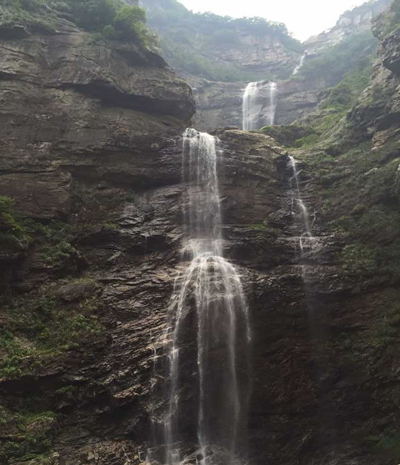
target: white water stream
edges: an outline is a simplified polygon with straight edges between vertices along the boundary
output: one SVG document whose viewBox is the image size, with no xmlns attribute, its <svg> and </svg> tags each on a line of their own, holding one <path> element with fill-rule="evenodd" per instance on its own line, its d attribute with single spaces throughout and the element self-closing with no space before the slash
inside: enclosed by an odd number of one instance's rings
<svg viewBox="0 0 400 465">
<path fill-rule="evenodd" d="M 274 125 L 277 102 L 277 84 L 273 82 L 260 81 L 258 82 L 252 82 L 247 85 L 244 92 L 242 102 L 242 128 L 246 131 L 256 130 L 261 128 L 266 125 L 270 126 Z M 264 103 L 267 101 L 267 105 Z"/>
<path fill-rule="evenodd" d="M 212 448 L 224 449 L 224 464 L 234 464 L 238 441 L 243 435 L 242 425 L 246 415 L 248 388 L 248 353 L 251 335 L 248 311 L 238 270 L 223 257 L 221 209 L 218 183 L 216 139 L 211 135 L 187 128 L 183 140 L 183 183 L 188 186 L 187 200 L 184 205 L 184 223 L 186 238 L 183 245 L 182 256 L 189 260 L 176 280 L 171 307 L 171 322 L 165 338 L 168 352 L 169 370 L 168 406 L 164 421 L 164 464 L 176 465 L 182 462 L 182 438 L 185 434 L 182 419 L 187 426 L 188 417 L 187 406 L 182 405 L 182 392 L 190 381 L 198 385 L 191 390 L 199 393 L 195 399 L 194 418 L 189 418 L 197 435 L 198 450 L 196 454 L 197 462 L 203 465 L 211 464 Z M 193 360 L 190 370 L 193 374 L 188 377 L 188 361 Z M 187 337 L 190 333 L 188 349 Z M 195 352 L 195 357 L 189 358 Z"/>
<path fill-rule="evenodd" d="M 288 165 L 292 171 L 292 175 L 290 179 L 290 183 L 292 194 L 292 212 L 301 224 L 301 228 L 303 231 L 299 239 L 300 250 L 302 255 L 308 252 L 316 252 L 319 248 L 320 245 L 318 239 L 312 234 L 312 230 L 314 222 L 311 218 L 308 210 L 302 198 L 300 189 L 299 178 L 299 172 L 297 166 L 297 161 L 290 155 Z"/>
<path fill-rule="evenodd" d="M 302 56 L 300 60 L 300 61 L 299 65 L 296 66 L 293 72 L 293 75 L 297 75 L 303 66 L 306 58 L 308 54 L 308 53 L 306 50 L 305 52 Z"/>
</svg>

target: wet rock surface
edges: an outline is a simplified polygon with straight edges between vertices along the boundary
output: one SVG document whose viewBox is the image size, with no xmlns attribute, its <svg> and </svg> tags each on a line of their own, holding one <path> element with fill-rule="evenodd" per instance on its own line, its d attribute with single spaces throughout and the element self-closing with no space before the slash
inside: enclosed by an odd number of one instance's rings
<svg viewBox="0 0 400 465">
<path fill-rule="evenodd" d="M 155 376 L 154 365 L 165 356 L 162 339 L 168 320 L 171 294 L 181 262 L 183 195 L 189 186 L 181 182 L 181 135 L 193 108 L 189 89 L 155 58 L 144 65 L 123 59 L 121 83 L 94 84 L 104 66 L 75 69 L 76 61 L 66 81 L 58 70 L 38 71 L 39 56 L 53 47 L 43 36 L 3 40 L 14 55 L 30 49 L 25 59 L 4 61 L 7 71 L 0 82 L 1 114 L 0 194 L 16 198 L 16 212 L 45 226 L 54 219 L 74 227 L 67 238 L 73 248 L 60 257 L 40 244 L 48 231 L 36 233 L 39 237 L 8 262 L 4 279 L 9 287 L 9 298 L 26 306 L 45 291 L 52 296 L 32 309 L 45 313 L 53 299 L 57 304 L 56 312 L 94 312 L 102 326 L 93 328 L 68 348 L 43 356 L 40 366 L 31 366 L 33 358 L 26 355 L 20 372 L 0 372 L 1 409 L 8 415 L 0 430 L 0 463 L 8 463 L 6 442 L 27 442 L 33 433 L 50 439 L 51 448 L 45 449 L 51 463 L 68 465 L 99 464 L 137 464 L 145 462 L 152 416 L 159 406 L 164 379 Z M 249 408 L 247 447 L 242 452 L 250 463 L 284 465 L 365 465 L 397 465 L 398 459 L 376 447 L 381 437 L 390 437 L 398 425 L 397 410 L 399 387 L 398 346 L 388 345 L 385 334 L 386 310 L 399 299 L 396 282 L 373 279 L 360 279 L 343 273 L 339 256 L 347 238 L 328 230 L 318 215 L 322 204 L 312 175 L 304 165 L 299 179 L 303 199 L 314 216 L 313 231 L 321 246 L 317 254 L 299 257 L 299 229 L 293 216 L 289 187 L 288 156 L 271 137 L 228 129 L 216 131 L 225 256 L 239 268 L 249 305 L 253 330 L 251 403 Z M 188 414 L 185 445 L 187 463 L 195 463 L 197 444 Z M 42 412 L 53 411 L 56 419 L 48 415 L 18 423 L 14 415 L 33 405 Z M 127 79 L 138 67 L 143 78 L 149 72 L 149 89 Z M 108 99 L 108 86 L 115 86 L 126 98 L 127 105 Z M 0 330 L 10 329 L 9 301 L 0 312 Z M 57 56 L 55 63 L 64 63 L 69 54 L 64 35 Z M 93 53 L 105 54 L 105 64 L 114 52 L 94 47 Z M 196 400 L 192 392 L 184 392 L 187 408 Z M 80 44 L 81 34 L 73 32 L 67 43 Z M 25 459 L 24 452 L 12 452 L 16 462 L 25 463 Z M 131 107 L 130 93 L 144 96 Z M 224 462 L 224 452 L 215 452 L 215 463 Z M 88 93 L 75 85 L 93 88 Z M 30 58 L 36 46 L 41 53 Z M 188 340 L 196 336 L 188 331 Z M 147 107 L 149 99 L 157 102 Z"/>
<path fill-rule="evenodd" d="M 217 127 L 233 127 L 242 128 L 242 103 L 244 91 L 247 83 L 214 82 L 188 76 L 187 80 L 192 87 L 197 107 L 197 111 L 194 117 L 194 125 L 202 131 L 211 131 Z M 275 124 L 289 124 L 315 110 L 322 99 L 320 94 L 328 85 L 322 80 L 305 81 L 299 80 L 288 80 L 286 81 L 277 81 L 277 103 L 275 119 Z M 270 104 L 269 91 L 259 93 L 258 100 L 260 107 L 260 117 L 267 115 Z"/>
</svg>

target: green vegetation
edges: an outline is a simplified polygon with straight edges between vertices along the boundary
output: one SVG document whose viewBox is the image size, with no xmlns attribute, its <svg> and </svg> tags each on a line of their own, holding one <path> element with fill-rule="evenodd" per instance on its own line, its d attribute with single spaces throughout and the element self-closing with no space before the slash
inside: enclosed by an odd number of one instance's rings
<svg viewBox="0 0 400 465">
<path fill-rule="evenodd" d="M 322 109 L 332 108 L 338 111 L 349 110 L 356 102 L 360 94 L 369 84 L 372 71 L 372 63 L 369 61 L 360 61 L 355 69 L 345 74 L 341 82 L 332 88 L 327 90 L 325 98 L 321 105 Z"/>
<path fill-rule="evenodd" d="M 27 243 L 27 234 L 22 224 L 17 219 L 14 213 L 14 200 L 8 197 L 0 196 L 0 244 L 3 249 L 19 250 L 25 247 Z"/>
<path fill-rule="evenodd" d="M 303 128 L 304 135 L 292 142 L 292 146 L 299 147 L 311 147 L 318 146 L 327 148 L 333 141 L 338 139 L 338 132 L 345 123 L 346 117 L 349 111 L 356 103 L 362 91 L 368 86 L 372 70 L 372 66 L 371 61 L 362 59 L 355 68 L 344 75 L 340 82 L 333 87 L 326 90 L 321 103 L 317 112 L 308 116 L 304 123 L 308 123 L 310 125 Z"/>
<path fill-rule="evenodd" d="M 35 463 L 46 464 L 50 464 L 50 458 L 53 435 L 53 431 L 57 421 L 57 417 L 55 413 L 50 411 L 38 411 L 37 409 L 31 410 L 22 409 L 17 413 L 13 413 L 0 406 L 0 412 L 4 420 L 2 424 L 11 426 L 11 430 L 7 440 L 1 442 L 0 447 L 0 459 L 7 460 L 8 464 L 23 462 L 34 459 Z"/>
<path fill-rule="evenodd" d="M 167 37 L 163 37 L 161 43 L 163 54 L 168 63 L 172 65 L 175 69 L 181 69 L 191 74 L 211 80 L 222 81 L 232 81 L 234 82 L 260 80 L 270 78 L 260 73 L 250 73 L 237 69 L 234 65 L 230 65 L 225 63 L 219 63 L 208 58 L 200 52 L 198 52 L 190 46 L 180 44 L 175 42 Z"/>
<path fill-rule="evenodd" d="M 297 146 L 298 141 L 311 136 L 315 135 L 315 130 L 310 127 L 301 126 L 295 123 L 290 125 L 272 126 L 267 126 L 259 130 L 262 133 L 268 135 L 272 137 L 280 144 L 289 147 Z"/>
<path fill-rule="evenodd" d="M 46 225 L 30 220 L 25 220 L 23 223 L 26 231 L 39 249 L 44 262 L 46 265 L 57 267 L 61 266 L 74 257 L 79 258 L 79 253 L 71 243 L 74 237 L 76 232 L 75 228 L 68 224 L 55 220 Z"/>
<path fill-rule="evenodd" d="M 366 440 L 367 444 L 371 447 L 373 451 L 378 452 L 384 452 L 396 458 L 400 455 L 400 431 L 396 430 L 393 428 L 387 428 L 382 435 L 372 435 L 367 437 Z"/>
<path fill-rule="evenodd" d="M 214 50 L 221 52 L 228 48 L 240 47 L 240 35 L 251 34 L 260 37 L 271 36 L 281 41 L 287 49 L 299 53 L 304 49 L 299 42 L 291 37 L 285 25 L 280 23 L 269 22 L 263 18 L 245 18 L 235 19 L 228 16 L 220 16 L 210 13 L 196 14 L 188 10 L 176 0 L 165 0 L 162 5 L 149 0 L 145 0 L 144 4 L 147 8 L 149 25 L 153 28 L 162 36 L 161 47 L 168 62 L 174 67 L 207 79 L 225 81 L 244 81 L 265 79 L 270 78 L 258 72 L 245 72 L 227 62 L 223 62 L 213 59 Z M 275 76 L 280 78 L 288 77 L 292 70 L 288 68 L 285 76 Z"/>
<path fill-rule="evenodd" d="M 342 267 L 345 272 L 349 274 L 373 274 L 377 268 L 376 261 L 376 250 L 370 248 L 359 243 L 358 243 L 345 246 L 341 253 L 341 261 Z"/>
<path fill-rule="evenodd" d="M 391 5 L 388 13 L 384 13 L 379 17 L 385 22 L 384 29 L 384 34 L 386 35 L 400 29 L 400 0 L 394 0 Z"/>
<path fill-rule="evenodd" d="M 146 19 L 144 10 L 136 6 L 128 6 L 121 0 L 67 0 L 63 1 L 55 0 L 0 0 L 0 25 L 11 25 L 16 22 L 21 22 L 30 27 L 39 27 L 51 31 L 57 28 L 57 19 L 62 18 L 72 21 L 78 26 L 90 32 L 101 34 L 105 37 L 123 41 L 132 41 L 139 44 L 152 45 L 155 40 L 145 26 Z"/>
<path fill-rule="evenodd" d="M 400 162 L 400 155 L 398 143 L 388 142 L 378 150 L 372 150 L 370 141 L 356 145 L 344 153 L 332 156 L 325 152 L 309 154 L 305 157 L 320 184 L 320 191 L 322 202 L 322 214 L 330 229 L 345 236 L 348 242 L 340 254 L 340 260 L 344 271 L 349 275 L 370 277 L 385 276 L 400 277 L 400 196 L 398 176 L 398 169 Z"/>
<path fill-rule="evenodd" d="M 304 65 L 293 79 L 324 79 L 328 85 L 335 86 L 349 73 L 354 73 L 352 81 L 353 86 L 361 86 L 368 82 L 371 71 L 372 62 L 376 54 L 377 40 L 370 31 L 355 34 L 336 45 L 327 49 L 321 56 L 314 58 L 310 58 L 305 61 Z M 361 83 L 356 82 L 362 74 Z"/>
<path fill-rule="evenodd" d="M 4 304 L 1 310 L 8 317 L 7 329 L 0 330 L 0 350 L 3 354 L 0 364 L 0 377 L 16 377 L 26 374 L 33 374 L 39 369 L 50 359 L 67 350 L 76 347 L 88 338 L 93 338 L 101 333 L 102 327 L 96 314 L 98 310 L 98 303 L 92 299 L 87 299 L 75 304 L 67 305 L 61 302 L 50 291 L 28 300 L 15 298 L 12 304 Z"/>
</svg>

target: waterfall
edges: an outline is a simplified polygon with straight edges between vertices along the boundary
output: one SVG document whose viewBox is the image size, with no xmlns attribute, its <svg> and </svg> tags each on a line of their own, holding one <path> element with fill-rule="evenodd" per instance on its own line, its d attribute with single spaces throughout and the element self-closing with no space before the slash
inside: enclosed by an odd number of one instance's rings
<svg viewBox="0 0 400 465">
<path fill-rule="evenodd" d="M 288 165 L 292 172 L 292 175 L 290 179 L 292 210 L 293 215 L 298 219 L 301 224 L 301 228 L 303 231 L 300 236 L 299 241 L 300 249 L 302 257 L 306 252 L 316 252 L 320 246 L 317 238 L 313 236 L 312 232 L 313 222 L 310 217 L 308 209 L 302 198 L 300 189 L 299 178 L 299 173 L 297 167 L 297 161 L 290 155 Z"/>
<path fill-rule="evenodd" d="M 186 238 L 182 247 L 183 269 L 176 280 L 172 299 L 170 324 L 166 336 L 169 366 L 168 367 L 167 411 L 163 420 L 164 430 L 163 438 L 165 449 L 163 461 L 169 465 L 177 465 L 183 460 L 180 443 L 188 428 L 196 432 L 199 449 L 196 454 L 197 462 L 203 465 L 210 464 L 210 455 L 215 454 L 215 448 L 224 450 L 226 464 L 233 463 L 239 441 L 244 436 L 243 427 L 247 408 L 249 359 L 248 354 L 251 334 L 248 311 L 239 273 L 233 265 L 223 258 L 221 209 L 218 183 L 216 139 L 211 135 L 187 128 L 183 138 L 183 184 L 189 187 L 184 205 L 184 226 Z M 182 393 L 191 381 L 191 392 L 196 393 L 189 406 L 183 404 Z M 182 426 L 182 418 L 185 423 L 193 419 L 195 425 Z"/>
<path fill-rule="evenodd" d="M 242 106 L 242 127 L 244 131 L 248 131 L 252 130 L 257 129 L 257 125 L 261 108 L 258 107 L 257 99 L 260 82 L 252 82 L 247 85 L 243 95 Z"/>
<path fill-rule="evenodd" d="M 272 82 L 270 83 L 269 84 L 269 105 L 268 120 L 268 124 L 266 125 L 272 126 L 274 125 L 276 109 L 276 100 L 277 88 L 277 84 L 273 82 Z"/>
<path fill-rule="evenodd" d="M 277 88 L 277 84 L 273 82 L 263 81 L 252 82 L 247 85 L 244 92 L 242 102 L 242 128 L 246 131 L 256 130 L 266 125 L 272 126 L 274 124 L 277 102 L 276 103 Z M 266 101 L 268 105 L 264 105 Z"/>
<path fill-rule="evenodd" d="M 308 53 L 306 50 L 305 52 L 302 56 L 300 60 L 300 61 L 299 65 L 296 66 L 293 72 L 293 75 L 299 74 L 298 73 L 303 66 L 306 58 L 308 54 Z"/>
</svg>

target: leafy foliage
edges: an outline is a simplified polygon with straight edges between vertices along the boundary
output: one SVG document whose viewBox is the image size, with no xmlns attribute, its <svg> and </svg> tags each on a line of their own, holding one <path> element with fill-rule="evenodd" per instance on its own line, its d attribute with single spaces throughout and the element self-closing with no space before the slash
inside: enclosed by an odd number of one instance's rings
<svg viewBox="0 0 400 465">
<path fill-rule="evenodd" d="M 23 408 L 17 413 L 8 411 L 0 406 L 0 412 L 4 418 L 4 425 L 10 424 L 14 427 L 16 434 L 15 436 L 10 435 L 7 439 L 0 444 L 0 458 L 11 464 L 35 459 L 34 463 L 46 465 L 51 463 L 49 456 L 50 456 L 53 436 L 53 431 L 57 417 L 55 413 L 50 411 L 40 411 L 36 408 L 32 409 Z"/>
<path fill-rule="evenodd" d="M 384 30 L 384 34 L 388 34 L 396 30 L 400 29 L 400 0 L 394 0 L 391 5 L 389 11 L 382 14 L 381 17 L 385 23 Z"/>
<path fill-rule="evenodd" d="M 79 253 L 72 244 L 72 241 L 74 237 L 75 229 L 71 225 L 55 220 L 46 225 L 30 220 L 26 220 L 23 222 L 25 229 L 32 239 L 36 239 L 36 245 L 39 250 L 44 261 L 47 265 L 58 267 L 66 261 L 74 257 L 79 257 Z"/>
<path fill-rule="evenodd" d="M 280 144 L 288 147 L 295 146 L 298 140 L 314 135 L 315 131 L 311 127 L 306 127 L 296 124 L 290 124 L 292 125 L 270 126 L 266 126 L 259 131 L 264 134 L 268 135 L 272 137 Z"/>
<path fill-rule="evenodd" d="M 144 0 L 144 4 L 147 8 L 148 19 L 149 25 L 157 31 L 162 37 L 161 46 L 164 54 L 170 64 L 187 72 L 213 80 L 229 81 L 254 80 L 266 79 L 266 76 L 257 72 L 247 73 L 227 62 L 221 63 L 212 58 L 213 50 L 239 47 L 241 44 L 239 39 L 241 35 L 251 34 L 257 37 L 263 37 L 268 36 L 280 41 L 286 48 L 294 52 L 300 52 L 304 49 L 299 42 L 291 37 L 285 25 L 281 23 L 270 22 L 263 18 L 256 17 L 235 19 L 228 16 L 220 16 L 210 13 L 196 14 L 188 10 L 176 0 L 167 0 L 161 3 L 153 0 Z M 288 73 L 292 72 L 288 68 Z"/>
<path fill-rule="evenodd" d="M 0 377 L 17 377 L 23 374 L 34 373 L 45 361 L 63 351 L 76 347 L 86 338 L 93 337 L 101 333 L 102 327 L 96 314 L 99 306 L 91 299 L 86 299 L 74 306 L 64 304 L 57 299 L 55 295 L 48 292 L 29 300 L 17 299 L 12 305 L 4 305 L 2 309 L 9 319 L 7 329 L 0 332 L 0 350 L 4 355 L 0 363 Z"/>
<path fill-rule="evenodd" d="M 145 28 L 146 18 L 144 10 L 136 6 L 128 6 L 121 0 L 66 0 L 62 1 L 56 0 L 0 0 L 0 23 L 11 23 L 17 21 L 22 21 L 29 25 L 40 24 L 49 28 L 55 27 L 55 20 L 60 17 L 73 21 L 76 25 L 88 31 L 101 34 L 105 37 L 123 41 L 132 41 L 146 45 L 151 45 L 155 43 L 155 37 Z"/>
<path fill-rule="evenodd" d="M 12 249 L 21 249 L 26 245 L 27 239 L 26 231 L 21 223 L 17 219 L 14 213 L 14 200 L 8 197 L 0 196 L 0 243 L 3 248 Z"/>
<path fill-rule="evenodd" d="M 366 69 L 371 70 L 371 66 L 377 47 L 377 40 L 370 31 L 366 31 L 353 35 L 334 46 L 329 48 L 320 56 L 306 60 L 304 65 L 296 76 L 296 79 L 311 79 L 316 78 L 325 80 L 327 84 L 333 86 L 337 84 L 349 73 L 354 71 L 358 74 Z"/>
<path fill-rule="evenodd" d="M 399 146 L 397 141 L 388 142 L 378 150 L 372 150 L 370 141 L 355 146 L 343 154 L 332 156 L 326 153 L 308 156 L 307 161 L 312 168 L 320 184 L 320 191 L 323 202 L 322 213 L 325 221 L 332 230 L 347 237 L 347 244 L 341 253 L 340 257 L 343 268 L 346 273 L 357 276 L 383 276 L 400 277 L 400 196 L 398 171 L 400 160 Z"/>
</svg>

